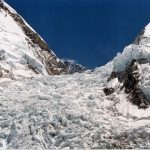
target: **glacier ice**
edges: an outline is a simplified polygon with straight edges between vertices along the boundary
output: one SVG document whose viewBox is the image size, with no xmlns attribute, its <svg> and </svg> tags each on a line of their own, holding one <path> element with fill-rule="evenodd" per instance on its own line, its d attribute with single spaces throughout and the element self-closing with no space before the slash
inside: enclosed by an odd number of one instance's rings
<svg viewBox="0 0 150 150">
<path fill-rule="evenodd" d="M 150 98 L 150 24 L 147 25 L 138 39 L 139 41 L 128 46 L 111 61 L 104 66 L 96 68 L 94 71 L 87 70 L 82 73 L 78 73 L 63 75 L 54 75 L 48 76 L 46 65 L 50 62 L 51 68 L 48 69 L 61 69 L 64 64 L 61 60 L 56 57 L 54 53 L 50 51 L 50 57 L 46 51 L 41 51 L 40 47 L 33 42 L 23 31 L 19 24 L 14 20 L 10 14 L 18 14 L 5 2 L 6 10 L 0 9 L 0 67 L 1 74 L 0 83 L 0 149 L 61 149 L 65 148 L 72 149 L 91 148 L 95 149 L 102 148 L 120 149 L 141 148 L 141 149 L 150 148 L 150 108 L 144 109 L 140 109 L 135 105 L 128 101 L 130 95 L 121 90 L 122 85 L 116 77 L 108 82 L 107 82 L 112 72 L 123 72 L 133 59 L 136 59 L 142 62 L 139 67 L 140 79 L 139 85 L 147 97 Z M 106 96 L 103 91 L 104 87 L 114 88 L 115 92 Z M 30 31 L 35 32 L 23 19 L 22 20 Z M 37 40 L 41 41 L 42 39 L 39 35 Z"/>
</svg>

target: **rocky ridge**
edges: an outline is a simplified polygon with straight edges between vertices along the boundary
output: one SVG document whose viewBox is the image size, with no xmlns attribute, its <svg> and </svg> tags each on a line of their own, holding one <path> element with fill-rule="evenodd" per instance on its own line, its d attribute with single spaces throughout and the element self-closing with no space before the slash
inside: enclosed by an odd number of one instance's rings
<svg viewBox="0 0 150 150">
<path fill-rule="evenodd" d="M 0 6 L 0 11 L 1 15 L 4 15 L 6 22 L 7 22 L 7 19 L 6 18 L 8 18 L 11 20 L 10 25 L 12 24 L 15 24 L 16 29 L 18 29 L 15 31 L 15 28 L 10 32 L 18 32 L 16 31 L 21 29 L 23 33 L 20 34 L 24 34 L 24 38 L 25 38 L 22 42 L 26 43 L 27 47 L 24 48 L 29 49 L 30 53 L 35 57 L 32 61 L 30 59 L 32 58 L 28 55 L 25 55 L 23 59 L 24 59 L 27 61 L 26 66 L 35 73 L 38 74 L 45 74 L 47 71 L 47 74 L 52 75 L 66 74 L 68 69 L 66 65 L 60 60 L 48 46 L 46 42 L 27 24 L 22 17 L 13 10 L 10 6 L 5 3 L 1 3 Z M 13 69 L 5 69 L 1 66 L 1 74 L 3 74 L 2 72 L 5 72 L 5 74 L 8 74 L 8 72 L 12 74 L 13 74 Z M 43 69 L 45 68 L 45 73 L 38 68 L 33 61 L 36 61 L 36 58 L 40 63 L 40 64 Z M 0 47 L 0 49 L 3 49 L 3 53 L 1 53 L 2 56 L 5 52 L 6 53 L 5 49 Z M 17 33 L 14 33 L 19 35 L 17 36 L 21 36 Z M 2 26 L 2 31 L 4 30 Z M 13 43 L 11 44 L 15 45 L 15 43 Z M 3 22 L 0 22 L 2 24 L 3 24 Z M 18 46 L 18 50 L 19 52 L 19 48 Z M 4 57 L 3 62 L 5 59 Z"/>
</svg>

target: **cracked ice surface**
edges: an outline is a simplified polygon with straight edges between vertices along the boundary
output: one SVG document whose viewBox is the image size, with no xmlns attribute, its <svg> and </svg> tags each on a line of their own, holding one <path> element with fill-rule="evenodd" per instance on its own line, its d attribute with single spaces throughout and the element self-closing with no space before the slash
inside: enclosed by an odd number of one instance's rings
<svg viewBox="0 0 150 150">
<path fill-rule="evenodd" d="M 24 149 L 35 148 L 76 148 L 137 148 L 150 148 L 149 140 L 150 124 L 149 120 L 143 120 L 128 116 L 123 116 L 117 109 L 116 104 L 119 99 L 116 93 L 106 97 L 103 92 L 103 88 L 109 75 L 110 71 L 107 72 L 105 67 L 103 67 L 94 72 L 88 72 L 80 74 L 57 76 L 48 76 L 29 79 L 22 78 L 15 81 L 9 80 L 1 80 L 0 89 L 0 148 L 20 148 Z"/>
</svg>

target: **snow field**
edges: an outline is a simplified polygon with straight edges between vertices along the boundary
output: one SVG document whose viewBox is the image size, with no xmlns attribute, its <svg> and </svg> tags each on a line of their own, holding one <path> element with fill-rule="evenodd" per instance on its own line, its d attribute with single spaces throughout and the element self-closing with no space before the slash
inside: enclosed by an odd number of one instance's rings
<svg viewBox="0 0 150 150">
<path fill-rule="evenodd" d="M 52 76 L 38 77 L 31 79 L 22 78 L 15 81 L 9 80 L 3 80 L 0 85 L 0 142 L 1 148 L 20 148 L 24 149 L 33 148 L 86 148 L 136 148 L 140 147 L 143 148 L 149 148 L 149 133 L 150 121 L 147 119 L 127 116 L 122 114 L 117 107 L 125 95 L 119 97 L 117 92 L 109 96 L 105 96 L 103 92 L 103 88 L 105 84 L 109 73 L 104 70 L 111 70 L 110 66 L 99 68 L 94 72 L 87 71 L 87 73 L 62 76 Z M 141 132 L 143 137 L 141 137 Z"/>
</svg>

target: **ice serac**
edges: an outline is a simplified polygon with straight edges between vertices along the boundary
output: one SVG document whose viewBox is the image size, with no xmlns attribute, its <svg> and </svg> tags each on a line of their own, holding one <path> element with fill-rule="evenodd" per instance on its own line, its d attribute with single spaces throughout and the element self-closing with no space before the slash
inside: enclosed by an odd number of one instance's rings
<svg viewBox="0 0 150 150">
<path fill-rule="evenodd" d="M 121 91 L 122 91 L 127 95 L 126 100 L 132 102 L 132 104 L 137 105 L 139 109 L 140 108 L 144 108 L 145 109 L 149 107 L 150 105 L 150 87 L 149 83 L 150 75 L 150 22 L 139 35 L 134 42 L 134 43 L 126 47 L 125 48 L 122 53 L 118 53 L 116 57 L 113 60 L 113 71 L 108 81 L 108 83 L 116 78 L 118 79 L 118 83 L 123 84 L 119 86 L 120 90 Z M 115 92 L 115 89 L 111 86 L 112 87 L 107 87 L 103 89 L 107 96 L 107 94 L 111 94 Z"/>
<path fill-rule="evenodd" d="M 52 75 L 53 74 L 61 74 L 66 73 L 66 66 L 54 53 L 48 46 L 44 40 L 30 27 L 20 15 L 7 4 L 3 3 L 4 4 L 0 4 L 0 75 L 6 77 L 19 77 L 24 76 L 28 77 L 33 76 L 37 74 L 44 74 L 44 75 L 48 74 Z"/>
</svg>

